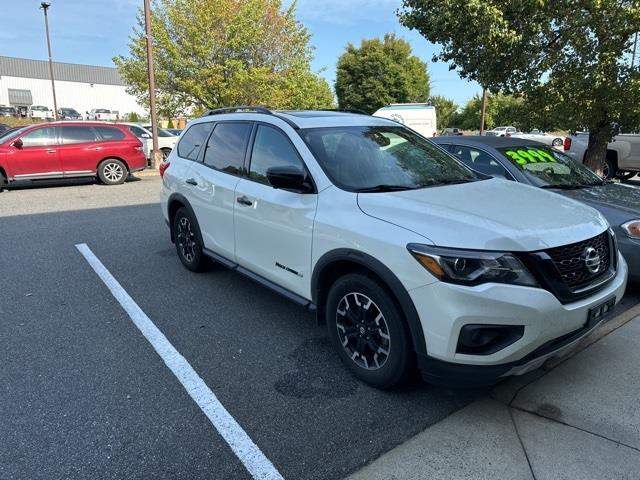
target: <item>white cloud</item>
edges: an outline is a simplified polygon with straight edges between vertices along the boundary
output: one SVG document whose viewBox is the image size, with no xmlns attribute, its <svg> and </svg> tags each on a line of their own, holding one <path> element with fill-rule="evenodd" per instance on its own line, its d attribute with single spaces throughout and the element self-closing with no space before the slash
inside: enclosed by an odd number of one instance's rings
<svg viewBox="0 0 640 480">
<path fill-rule="evenodd" d="M 391 16 L 395 16 L 395 12 L 402 4 L 402 0 L 298 0 L 297 11 L 297 16 L 301 21 L 322 22 L 340 25 L 350 25 L 362 22 L 387 22 Z"/>
</svg>

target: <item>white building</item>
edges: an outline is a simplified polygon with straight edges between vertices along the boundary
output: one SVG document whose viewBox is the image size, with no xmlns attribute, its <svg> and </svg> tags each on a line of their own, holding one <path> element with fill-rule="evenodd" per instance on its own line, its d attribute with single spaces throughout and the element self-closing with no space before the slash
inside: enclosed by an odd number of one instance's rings
<svg viewBox="0 0 640 480">
<path fill-rule="evenodd" d="M 84 116 L 90 109 L 101 108 L 119 112 L 120 117 L 133 112 L 146 116 L 144 108 L 139 105 L 134 97 L 126 92 L 126 85 L 115 68 L 54 62 L 53 67 L 58 108 L 73 108 Z M 0 56 L 0 105 L 8 105 L 24 110 L 33 105 L 43 105 L 53 110 L 53 97 L 49 73 L 48 62 L 42 61 Z"/>
</svg>

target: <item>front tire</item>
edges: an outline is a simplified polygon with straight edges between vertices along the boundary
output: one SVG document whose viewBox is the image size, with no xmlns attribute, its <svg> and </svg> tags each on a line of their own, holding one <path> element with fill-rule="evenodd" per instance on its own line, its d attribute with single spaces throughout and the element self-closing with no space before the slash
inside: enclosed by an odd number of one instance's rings
<svg viewBox="0 0 640 480">
<path fill-rule="evenodd" d="M 606 159 L 603 168 L 603 177 L 607 180 L 612 180 L 616 175 L 616 168 L 612 161 L 608 159 Z"/>
<path fill-rule="evenodd" d="M 119 185 L 125 182 L 129 174 L 127 168 L 123 162 L 117 159 L 107 159 L 100 163 L 98 170 L 98 176 L 101 182 L 107 185 Z"/>
<path fill-rule="evenodd" d="M 339 278 L 330 289 L 326 305 L 326 321 L 329 335 L 342 361 L 358 379 L 376 388 L 385 389 L 397 386 L 405 382 L 411 373 L 412 359 L 411 341 L 404 317 L 393 298 L 381 284 L 361 274 L 353 273 Z"/>
<path fill-rule="evenodd" d="M 176 213 L 173 220 L 172 226 L 176 249 L 179 258 L 182 264 L 189 270 L 195 272 L 200 272 L 205 270 L 208 265 L 208 260 L 203 251 L 200 232 L 196 221 L 187 208 L 181 207 Z"/>
</svg>

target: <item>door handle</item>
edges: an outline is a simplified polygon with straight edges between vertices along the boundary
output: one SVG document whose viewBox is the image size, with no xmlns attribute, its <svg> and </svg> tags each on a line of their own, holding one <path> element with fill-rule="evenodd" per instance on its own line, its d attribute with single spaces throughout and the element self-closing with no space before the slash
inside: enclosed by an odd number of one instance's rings
<svg viewBox="0 0 640 480">
<path fill-rule="evenodd" d="M 50 154 L 57 153 L 57 151 L 52 149 L 50 149 L 46 151 Z"/>
<path fill-rule="evenodd" d="M 190 179 L 185 180 L 185 184 L 186 183 L 193 186 L 197 186 L 198 184 L 196 180 L 192 178 L 188 178 Z"/>
<path fill-rule="evenodd" d="M 242 197 L 237 197 L 237 202 L 243 205 L 248 206 L 252 206 L 253 203 L 245 196 L 240 196 Z"/>
</svg>

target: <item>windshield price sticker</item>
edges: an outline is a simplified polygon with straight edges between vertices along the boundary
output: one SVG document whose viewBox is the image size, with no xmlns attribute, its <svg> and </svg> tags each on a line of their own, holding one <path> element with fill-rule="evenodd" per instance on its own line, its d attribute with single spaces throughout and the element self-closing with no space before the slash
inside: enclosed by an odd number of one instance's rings
<svg viewBox="0 0 640 480">
<path fill-rule="evenodd" d="M 522 166 L 534 163 L 542 163 L 551 162 L 555 163 L 556 159 L 549 153 L 541 149 L 519 149 L 515 150 L 508 150 L 504 151 L 504 154 L 513 160 L 517 164 Z"/>
</svg>

